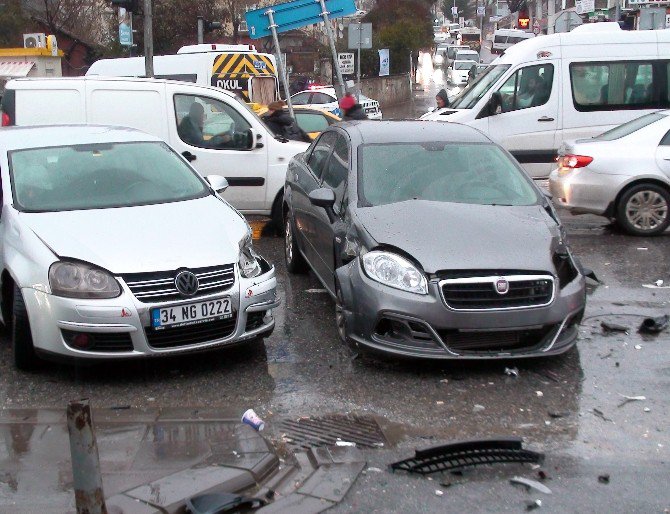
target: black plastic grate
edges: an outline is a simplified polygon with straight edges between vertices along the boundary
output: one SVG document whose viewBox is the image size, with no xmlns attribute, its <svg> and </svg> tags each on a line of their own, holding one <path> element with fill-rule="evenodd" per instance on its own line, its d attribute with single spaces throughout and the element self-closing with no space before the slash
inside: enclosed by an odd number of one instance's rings
<svg viewBox="0 0 670 514">
<path fill-rule="evenodd" d="M 336 445 L 338 440 L 355 443 L 358 447 L 371 448 L 386 446 L 387 442 L 380 427 L 374 418 L 367 416 L 345 415 L 330 415 L 316 418 L 303 418 L 296 420 L 281 420 L 278 425 L 280 431 L 285 436 L 284 440 L 291 446 L 307 449 L 311 447 L 331 446 Z"/>
<path fill-rule="evenodd" d="M 392 470 L 400 470 L 425 475 L 438 472 L 455 471 L 468 467 L 487 464 L 510 463 L 541 463 L 545 457 L 540 453 L 523 449 L 521 438 L 510 437 L 510 438 L 479 440 L 457 442 L 424 450 L 417 450 L 414 457 L 397 462 L 390 465 Z"/>
</svg>

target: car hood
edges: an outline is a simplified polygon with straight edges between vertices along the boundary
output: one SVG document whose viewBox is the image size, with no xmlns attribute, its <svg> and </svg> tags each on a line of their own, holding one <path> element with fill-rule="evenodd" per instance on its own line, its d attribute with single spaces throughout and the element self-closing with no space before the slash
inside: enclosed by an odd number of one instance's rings
<svg viewBox="0 0 670 514">
<path fill-rule="evenodd" d="M 174 270 L 182 267 L 197 268 L 237 262 L 239 253 L 238 243 L 246 233 L 245 221 L 232 209 L 213 195 L 200 199 L 155 205 L 120 208 L 41 213 L 19 213 L 20 221 L 32 230 L 58 257 L 75 259 L 94 264 L 117 274 Z"/>
<path fill-rule="evenodd" d="M 393 204 L 357 209 L 355 214 L 359 223 L 378 244 L 397 247 L 417 260 L 428 274 L 441 270 L 455 269 L 553 271 L 554 267 L 552 260 L 553 250 L 560 238 L 559 227 L 540 205 L 516 207 L 475 205 L 424 201 L 409 201 Z"/>
</svg>

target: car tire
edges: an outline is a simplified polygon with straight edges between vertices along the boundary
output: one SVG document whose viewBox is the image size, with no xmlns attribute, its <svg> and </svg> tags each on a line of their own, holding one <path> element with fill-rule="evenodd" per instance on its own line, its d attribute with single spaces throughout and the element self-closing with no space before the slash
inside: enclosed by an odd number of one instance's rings
<svg viewBox="0 0 670 514">
<path fill-rule="evenodd" d="M 14 287 L 11 338 L 12 342 L 14 363 L 16 368 L 26 371 L 30 371 L 36 367 L 38 359 L 35 353 L 28 314 L 24 300 L 20 288 L 15 285 Z"/>
<path fill-rule="evenodd" d="M 634 186 L 625 191 L 618 202 L 616 213 L 617 224 L 627 233 L 638 236 L 654 236 L 663 233 L 670 224 L 670 193 L 661 186 L 650 183 L 642 183 Z"/>
<path fill-rule="evenodd" d="M 271 214 L 271 223 L 274 228 L 277 235 L 281 236 L 284 228 L 282 207 L 283 205 L 283 193 L 280 192 L 274 202 L 272 207 Z"/>
<path fill-rule="evenodd" d="M 284 222 L 284 233 L 285 259 L 287 270 L 292 274 L 298 274 L 303 273 L 307 270 L 307 266 L 303 256 L 300 252 L 296 242 L 295 236 L 296 232 L 294 223 L 290 213 L 287 213 Z"/>
</svg>

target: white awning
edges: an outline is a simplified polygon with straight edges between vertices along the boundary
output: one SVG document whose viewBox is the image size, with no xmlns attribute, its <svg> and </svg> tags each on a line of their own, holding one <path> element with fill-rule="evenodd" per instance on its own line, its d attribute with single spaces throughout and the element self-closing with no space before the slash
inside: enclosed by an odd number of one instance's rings
<svg viewBox="0 0 670 514">
<path fill-rule="evenodd" d="M 0 62 L 0 78 L 13 78 L 26 77 L 35 64 L 34 62 L 18 61 L 8 61 L 4 62 Z"/>
</svg>

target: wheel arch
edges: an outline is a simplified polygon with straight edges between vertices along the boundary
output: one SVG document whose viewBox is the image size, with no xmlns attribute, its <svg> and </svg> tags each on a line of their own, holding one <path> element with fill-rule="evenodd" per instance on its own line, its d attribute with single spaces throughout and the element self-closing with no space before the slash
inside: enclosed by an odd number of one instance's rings
<svg viewBox="0 0 670 514">
<path fill-rule="evenodd" d="M 658 186 L 662 188 L 670 195 L 670 184 L 661 180 L 657 178 L 651 177 L 641 177 L 643 178 L 638 178 L 628 183 L 618 192 L 612 205 L 612 209 L 613 213 L 616 213 L 619 207 L 620 202 L 625 193 L 634 187 L 644 184 L 652 184 Z"/>
<path fill-rule="evenodd" d="M 0 275 L 0 279 L 1 283 L 0 288 L 0 314 L 2 317 L 2 321 L 7 327 L 11 320 L 11 315 L 14 292 L 14 286 L 16 282 L 8 269 L 4 269 Z"/>
</svg>

